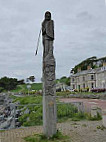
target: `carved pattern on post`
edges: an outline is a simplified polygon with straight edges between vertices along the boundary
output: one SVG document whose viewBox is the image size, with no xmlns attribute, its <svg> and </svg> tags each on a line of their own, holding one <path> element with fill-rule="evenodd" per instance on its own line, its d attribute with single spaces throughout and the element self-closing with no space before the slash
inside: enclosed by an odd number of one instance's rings
<svg viewBox="0 0 106 142">
<path fill-rule="evenodd" d="M 42 29 L 43 45 L 44 49 L 43 54 L 43 118 L 44 134 L 48 137 L 49 137 L 53 136 L 56 132 L 56 93 L 55 76 L 55 59 L 53 53 L 53 49 L 54 31 L 54 23 L 52 19 L 51 21 L 51 16 L 50 12 L 46 12 L 45 17 L 45 19 L 42 24 Z"/>
</svg>

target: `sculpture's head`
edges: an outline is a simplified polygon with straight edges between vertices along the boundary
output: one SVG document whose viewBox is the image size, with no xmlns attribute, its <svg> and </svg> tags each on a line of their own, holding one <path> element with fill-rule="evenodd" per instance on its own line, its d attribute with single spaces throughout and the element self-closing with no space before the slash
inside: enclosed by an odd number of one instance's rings
<svg viewBox="0 0 106 142">
<path fill-rule="evenodd" d="M 50 19 L 51 21 L 51 14 L 48 10 L 45 14 L 45 20 L 49 21 Z"/>
</svg>

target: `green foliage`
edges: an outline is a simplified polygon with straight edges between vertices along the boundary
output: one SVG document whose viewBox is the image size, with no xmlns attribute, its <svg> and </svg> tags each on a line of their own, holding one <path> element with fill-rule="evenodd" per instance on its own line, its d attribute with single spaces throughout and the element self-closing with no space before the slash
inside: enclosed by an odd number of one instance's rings
<svg viewBox="0 0 106 142">
<path fill-rule="evenodd" d="M 67 85 L 71 85 L 69 84 L 70 82 L 70 78 L 68 76 L 68 78 L 65 76 L 61 77 L 61 78 L 56 80 L 56 83 L 61 82 L 59 83 L 63 83 Z"/>
<path fill-rule="evenodd" d="M 35 81 L 35 77 L 33 76 L 29 76 L 31 77 L 27 78 L 27 82 L 28 81 L 34 82 Z"/>
<path fill-rule="evenodd" d="M 18 85 L 26 84 L 25 83 L 23 78 L 22 80 L 20 80 L 18 81 Z"/>
<path fill-rule="evenodd" d="M 45 135 L 41 134 L 36 134 L 32 136 L 25 137 L 24 140 L 28 142 L 69 142 L 70 138 L 71 137 L 62 135 L 62 133 L 58 131 L 57 132 L 53 137 L 49 138 L 48 139 Z"/>
<path fill-rule="evenodd" d="M 2 87 L 0 87 L 0 93 L 5 89 Z"/>
<path fill-rule="evenodd" d="M 72 119 L 72 121 L 79 121 L 85 119 L 86 119 L 86 115 L 84 113 L 80 112 L 76 113 Z"/>
<path fill-rule="evenodd" d="M 31 87 L 29 93 L 31 94 L 35 94 L 36 91 L 41 90 L 42 90 L 42 83 L 35 83 L 31 84 Z M 11 91 L 14 92 L 18 92 L 16 93 L 21 92 L 24 94 L 27 94 L 28 93 L 27 84 L 22 84 L 24 85 L 17 85 L 16 89 Z M 33 91 L 31 90 L 35 90 L 35 92 Z"/>
<path fill-rule="evenodd" d="M 68 77 L 64 76 L 60 78 L 60 80 L 65 79 Z"/>
<path fill-rule="evenodd" d="M 18 80 L 16 78 L 12 78 L 4 77 L 0 79 L 0 87 L 4 88 L 1 90 L 11 91 L 9 90 L 15 89 L 18 83 Z"/>
<path fill-rule="evenodd" d="M 21 102 L 19 103 L 23 105 L 30 104 L 40 104 L 42 101 L 42 97 L 40 96 L 27 96 L 25 97 L 15 97 L 14 102 L 20 101 L 18 102 Z"/>
<path fill-rule="evenodd" d="M 26 105 L 23 107 L 24 106 L 20 107 L 23 108 L 22 114 L 19 118 L 19 120 L 23 126 L 28 126 L 41 125 L 42 123 L 42 96 L 28 96 L 26 97 L 12 97 L 14 100 L 14 102 L 18 102 L 16 101 L 20 102 L 21 105 Z M 57 111 L 58 121 L 61 122 L 62 122 L 70 118 L 78 118 L 78 119 L 82 117 L 82 114 L 79 114 L 77 109 L 74 105 L 70 104 L 66 104 L 62 103 L 64 104 L 57 104 Z M 27 114 L 24 113 L 27 108 L 29 111 L 29 113 Z M 28 104 L 37 104 L 32 106 Z"/>
<path fill-rule="evenodd" d="M 56 96 L 59 96 L 66 97 L 71 93 L 68 91 L 63 91 L 61 92 L 56 92 Z"/>
<path fill-rule="evenodd" d="M 28 126 L 41 125 L 42 123 L 42 105 L 38 105 L 40 106 L 29 106 L 25 109 L 29 109 L 30 111 L 30 113 L 28 114 L 24 114 L 21 116 L 20 116 L 19 120 L 22 124 L 24 126 Z M 72 117 L 78 118 L 76 117 L 80 118 L 78 114 L 77 116 L 78 111 L 77 109 L 74 105 L 68 104 L 58 104 L 57 107 L 57 117 L 59 122 L 62 122 L 70 118 L 74 118 Z"/>
<path fill-rule="evenodd" d="M 97 126 L 97 129 L 104 130 L 106 129 L 106 127 L 102 125 L 103 126 Z"/>
<path fill-rule="evenodd" d="M 87 88 L 81 88 L 77 90 L 77 89 L 74 91 L 79 92 L 89 92 L 89 87 L 85 87 Z"/>
<path fill-rule="evenodd" d="M 96 56 L 92 56 L 94 57 L 91 57 L 83 61 L 77 65 L 71 70 L 75 72 L 73 73 L 77 73 L 78 68 L 81 68 L 81 70 L 87 70 L 87 66 L 89 66 L 90 65 L 92 69 L 94 69 L 98 67 L 101 67 L 103 66 L 103 62 L 106 62 L 106 57 L 100 58 L 98 60 Z M 100 61 L 102 63 L 98 64 L 100 65 L 98 66 L 97 62 Z M 92 63 L 96 63 L 95 65 Z"/>
<path fill-rule="evenodd" d="M 31 89 L 34 90 L 42 90 L 42 83 L 34 83 L 31 85 Z"/>
<path fill-rule="evenodd" d="M 104 57 L 99 59 L 98 60 L 96 56 L 95 56 L 88 58 L 77 65 L 71 70 L 75 72 L 73 73 L 77 73 L 79 67 L 80 68 L 82 69 L 80 70 L 87 70 L 87 66 L 89 66 L 90 65 L 92 69 L 99 67 L 98 66 L 96 63 L 95 65 L 92 63 L 95 63 L 99 61 L 101 61 L 101 64 L 99 66 L 100 68 L 103 64 L 103 63 L 106 59 L 106 57 Z"/>
<path fill-rule="evenodd" d="M 102 118 L 102 117 L 97 111 L 97 115 L 93 117 L 92 118 L 91 114 L 86 114 L 86 118 L 89 120 L 94 121 L 103 119 Z"/>
<path fill-rule="evenodd" d="M 31 126 L 38 125 L 42 124 L 42 105 L 40 105 L 42 101 L 42 97 L 40 96 L 28 96 L 26 97 L 21 97 L 23 98 L 19 97 L 15 97 L 14 99 L 14 103 L 15 102 L 19 101 L 21 105 L 28 105 L 28 106 L 26 106 L 23 112 L 23 114 L 19 117 L 19 121 L 21 122 L 23 126 Z M 27 108 L 30 112 L 29 114 L 24 114 L 24 112 Z M 31 106 L 27 104 L 37 104 L 39 105 Z"/>
<path fill-rule="evenodd" d="M 66 85 L 70 86 L 70 77 L 68 77 L 65 82 L 66 84 Z"/>
<path fill-rule="evenodd" d="M 64 118 L 71 118 L 75 116 L 75 112 L 76 114 L 78 112 L 77 108 L 73 105 L 69 104 L 58 104 L 57 107 L 57 117 L 59 120 L 60 121 Z"/>
</svg>

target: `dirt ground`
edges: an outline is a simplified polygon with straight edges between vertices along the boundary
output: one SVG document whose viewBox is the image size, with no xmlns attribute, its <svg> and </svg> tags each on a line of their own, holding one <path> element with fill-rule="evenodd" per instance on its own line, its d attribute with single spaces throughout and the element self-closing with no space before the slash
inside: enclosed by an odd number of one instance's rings
<svg viewBox="0 0 106 142">
<path fill-rule="evenodd" d="M 63 127 L 65 128 L 61 131 L 64 133 L 71 136 L 71 138 L 72 142 L 106 142 L 106 131 L 105 127 L 103 130 L 102 127 L 102 121 L 84 121 L 74 122 L 70 121 L 72 122 L 67 122 L 63 124 L 60 124 L 65 126 Z M 60 125 L 60 130 L 61 128 L 61 127 Z"/>
<path fill-rule="evenodd" d="M 91 108 L 91 106 L 96 106 L 102 109 L 102 110 L 106 110 L 106 100 L 94 99 L 88 99 L 74 98 L 63 98 L 59 100 L 62 102 L 83 102 L 85 109 L 86 110 L 90 110 Z"/>
<path fill-rule="evenodd" d="M 58 124 L 57 126 L 60 131 L 65 135 L 69 135 L 70 137 L 70 142 L 106 142 L 106 129 L 102 129 L 102 121 L 76 121 L 78 122 L 70 121 L 66 121 L 68 122 Z M 35 127 L 31 127 L 16 129 L 9 130 L 0 132 L 0 142 L 26 142 L 23 139 L 24 137 L 38 133 L 42 133 L 42 126 L 39 126 Z"/>
</svg>

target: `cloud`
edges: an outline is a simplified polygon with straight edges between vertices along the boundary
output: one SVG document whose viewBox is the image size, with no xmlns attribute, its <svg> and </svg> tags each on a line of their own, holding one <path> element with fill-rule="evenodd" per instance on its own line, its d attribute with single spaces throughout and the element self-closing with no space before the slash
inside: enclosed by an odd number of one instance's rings
<svg viewBox="0 0 106 142">
<path fill-rule="evenodd" d="M 41 27 L 41 23 L 43 19 L 45 10 L 50 10 L 52 13 L 52 17 L 55 22 L 55 31 L 54 52 L 57 66 L 56 67 L 56 74 L 57 78 L 61 77 L 61 76 L 65 75 L 69 76 L 70 70 L 73 67 L 81 61 L 87 58 L 92 56 L 96 56 L 100 57 L 105 56 L 106 50 L 106 43 L 105 39 L 106 35 L 106 7 L 104 1 L 96 0 L 90 1 L 92 0 L 63 0 L 59 1 L 53 0 L 38 1 L 32 0 L 31 1 L 27 0 L 9 0 L 11 1 L 6 0 L 4 1 L 0 0 L 0 77 L 7 75 L 12 77 L 25 78 L 31 75 L 35 75 L 37 81 L 40 81 L 42 74 L 42 51 L 43 53 L 42 40 L 40 43 L 38 54 L 35 58 L 34 54 L 35 50 L 39 32 Z"/>
</svg>

